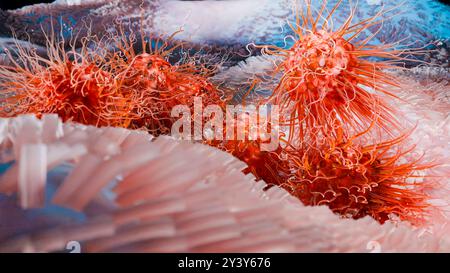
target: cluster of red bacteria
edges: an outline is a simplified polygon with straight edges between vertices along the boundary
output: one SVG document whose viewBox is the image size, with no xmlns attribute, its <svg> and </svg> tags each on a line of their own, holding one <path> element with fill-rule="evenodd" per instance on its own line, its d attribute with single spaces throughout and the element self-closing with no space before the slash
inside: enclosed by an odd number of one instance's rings
<svg viewBox="0 0 450 273">
<path fill-rule="evenodd" d="M 400 83 L 385 70 L 390 69 L 401 69 L 397 65 L 403 61 L 401 52 L 387 45 L 377 47 L 366 45 L 371 37 L 357 42 L 352 42 L 361 32 L 376 24 L 381 13 L 364 21 L 351 25 L 355 9 L 341 27 L 335 30 L 328 26 L 329 20 L 339 3 L 327 14 L 323 14 L 326 4 L 313 17 L 310 2 L 306 6 L 306 10 L 297 16 L 296 25 L 291 27 L 297 37 L 294 44 L 289 50 L 271 46 L 262 46 L 263 53 L 278 56 L 281 60 L 274 74 L 282 75 L 270 97 L 262 102 L 280 105 L 281 123 L 290 128 L 286 140 L 287 144 L 280 155 L 271 154 L 271 159 L 282 177 L 275 184 L 286 189 L 306 205 L 327 205 L 333 211 L 345 217 L 359 218 L 369 215 L 383 224 L 392 215 L 415 224 L 424 223 L 428 206 L 424 183 L 415 183 L 414 178 L 419 171 L 432 167 L 432 164 L 420 164 L 420 158 L 412 157 L 412 148 L 404 148 L 403 144 L 408 134 L 404 133 L 395 117 L 395 113 L 385 101 L 398 98 L 389 90 L 394 90 Z M 363 57 L 375 57 L 388 59 L 385 61 L 371 61 Z M 390 140 L 381 139 L 382 135 L 391 136 Z M 411 54 L 421 54 L 417 49 Z M 267 181 L 274 181 L 271 176 Z M 325 18 L 321 24 L 320 18 Z"/>
<path fill-rule="evenodd" d="M 1 110 L 2 117 L 12 117 L 20 114 L 33 113 L 39 116 L 46 113 L 56 113 L 65 121 L 70 121 L 97 126 L 116 126 L 134 129 L 144 128 L 154 135 L 168 134 L 175 119 L 171 115 L 172 108 L 177 105 L 186 105 L 193 107 L 194 97 L 201 97 L 206 104 L 223 104 L 220 91 L 208 81 L 205 73 L 210 73 L 199 65 L 187 61 L 181 64 L 171 64 L 168 60 L 168 56 L 175 48 L 168 48 L 168 40 L 159 48 L 152 48 L 151 43 L 143 42 L 143 52 L 136 53 L 133 48 L 133 39 L 122 32 L 115 42 L 116 49 L 108 51 L 101 57 L 94 53 L 100 48 L 89 49 L 88 44 L 84 45 L 81 53 L 74 50 L 66 51 L 61 46 L 55 45 L 53 40 L 49 40 L 47 46 L 51 55 L 47 61 L 32 51 L 22 51 L 22 58 L 26 63 L 18 63 L 13 61 L 13 65 L 5 67 L 0 71 L 1 78 L 0 87 L 5 95 L 2 99 Z M 160 43 L 160 38 L 152 38 L 153 43 Z M 14 60 L 11 54 L 10 59 Z"/>
<path fill-rule="evenodd" d="M 397 69 L 402 60 L 401 51 L 394 50 L 391 45 L 371 46 L 367 44 L 371 37 L 354 43 L 355 38 L 366 29 L 378 24 L 381 14 L 352 25 L 354 10 L 342 26 L 335 31 L 328 24 L 339 3 L 328 14 L 324 14 L 325 2 L 319 12 L 313 12 L 310 3 L 306 2 L 306 10 L 296 15 L 297 21 L 290 27 L 295 33 L 295 44 L 289 49 L 261 45 L 263 53 L 279 57 L 277 68 L 269 78 L 277 80 L 271 96 L 258 101 L 259 106 L 270 104 L 280 106 L 280 125 L 286 132 L 280 135 L 281 145 L 274 151 L 262 151 L 259 140 L 238 140 L 206 141 L 206 143 L 227 151 L 248 164 L 247 171 L 266 182 L 268 187 L 279 186 L 296 196 L 306 205 L 326 205 L 334 212 L 346 217 L 358 218 L 369 216 L 384 224 L 392 215 L 415 224 L 422 224 L 428 208 L 425 184 L 413 181 L 418 172 L 431 167 L 410 155 L 412 150 L 402 146 L 408 134 L 403 133 L 387 100 L 397 98 L 390 90 L 399 85 L 395 77 L 384 71 L 392 68 Z M 26 113 L 56 113 L 64 120 L 99 126 L 118 126 L 133 129 L 144 128 L 154 135 L 168 134 L 175 120 L 170 114 L 173 107 L 181 104 L 193 109 L 193 97 L 201 97 L 204 105 L 219 105 L 223 110 L 228 102 L 222 90 L 207 78 L 211 71 L 189 60 L 173 65 L 168 59 L 174 48 L 168 48 L 167 44 L 155 49 L 151 44 L 143 41 L 143 52 L 135 53 L 131 39 L 122 34 L 115 49 L 100 57 L 92 54 L 65 51 L 49 42 L 50 59 L 45 59 L 29 51 L 22 51 L 22 62 L 0 69 L 0 87 L 3 93 L 1 111 L 3 118 Z M 364 57 L 384 57 L 387 61 L 370 61 Z M 390 140 L 381 139 L 380 135 L 390 136 Z"/>
</svg>

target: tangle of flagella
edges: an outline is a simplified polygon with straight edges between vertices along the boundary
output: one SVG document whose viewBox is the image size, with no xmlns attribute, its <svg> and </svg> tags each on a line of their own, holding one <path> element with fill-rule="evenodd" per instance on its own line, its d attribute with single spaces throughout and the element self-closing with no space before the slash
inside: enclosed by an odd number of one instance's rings
<svg viewBox="0 0 450 273">
<path fill-rule="evenodd" d="M 0 116 L 11 117 L 26 113 L 33 113 L 39 116 L 46 113 L 56 113 L 65 121 L 72 121 L 95 126 L 111 126 L 135 129 L 144 128 L 150 133 L 157 135 L 170 133 L 171 127 L 176 119 L 169 114 L 175 105 L 184 105 L 192 109 L 194 97 L 201 98 L 206 105 L 215 104 L 224 107 L 223 92 L 209 81 L 208 76 L 212 70 L 196 62 L 196 56 L 180 57 L 180 60 L 171 63 L 170 57 L 177 50 L 183 50 L 184 43 L 173 41 L 173 37 L 148 37 L 141 34 L 140 41 L 132 31 L 125 33 L 123 26 L 119 26 L 118 30 L 102 41 L 87 37 L 83 39 L 81 49 L 75 49 L 73 40 L 68 42 L 72 47 L 65 49 L 66 40 L 62 37 L 46 36 L 46 46 L 49 56 L 42 57 L 34 50 L 15 42 L 15 50 L 7 50 L 6 59 L 9 64 L 0 67 L 0 87 L 4 95 L 1 99 Z M 139 52 L 135 50 L 137 42 L 141 47 Z M 16 61 L 15 54 L 20 55 Z"/>
</svg>

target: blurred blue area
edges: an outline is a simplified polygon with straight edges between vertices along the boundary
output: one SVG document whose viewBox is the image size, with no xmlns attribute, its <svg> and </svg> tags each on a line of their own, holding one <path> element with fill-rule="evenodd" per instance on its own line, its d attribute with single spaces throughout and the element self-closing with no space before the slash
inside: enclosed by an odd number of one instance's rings
<svg viewBox="0 0 450 273">
<path fill-rule="evenodd" d="M 5 172 L 11 167 L 12 163 L 0 163 L 0 175 L 1 175 Z"/>
<path fill-rule="evenodd" d="M 31 220 L 35 218 L 39 218 L 44 216 L 53 217 L 59 217 L 64 218 L 68 220 L 78 222 L 82 222 L 86 220 L 84 213 L 77 212 L 71 209 L 65 208 L 51 203 L 51 199 L 55 193 L 58 186 L 65 177 L 67 176 L 71 169 L 71 167 L 67 165 L 61 165 L 47 173 L 46 195 L 46 199 L 44 208 L 24 210 L 24 214 L 25 218 Z M 11 163 L 7 163 L 5 164 L 0 164 L 0 176 L 13 164 Z M 18 196 L 7 196 L 0 194 L 0 201 L 5 200 L 9 198 L 16 199 Z"/>
</svg>

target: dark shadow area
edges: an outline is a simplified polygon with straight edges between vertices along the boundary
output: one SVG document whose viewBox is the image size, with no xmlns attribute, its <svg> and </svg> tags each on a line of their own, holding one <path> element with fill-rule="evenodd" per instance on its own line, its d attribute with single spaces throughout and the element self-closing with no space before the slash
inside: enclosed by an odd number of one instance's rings
<svg viewBox="0 0 450 273">
<path fill-rule="evenodd" d="M 0 8 L 4 10 L 12 10 L 24 7 L 25 6 L 42 3 L 50 3 L 55 1 L 53 0 L 23 0 L 19 1 L 15 0 L 4 0 L 0 1 Z"/>
</svg>

